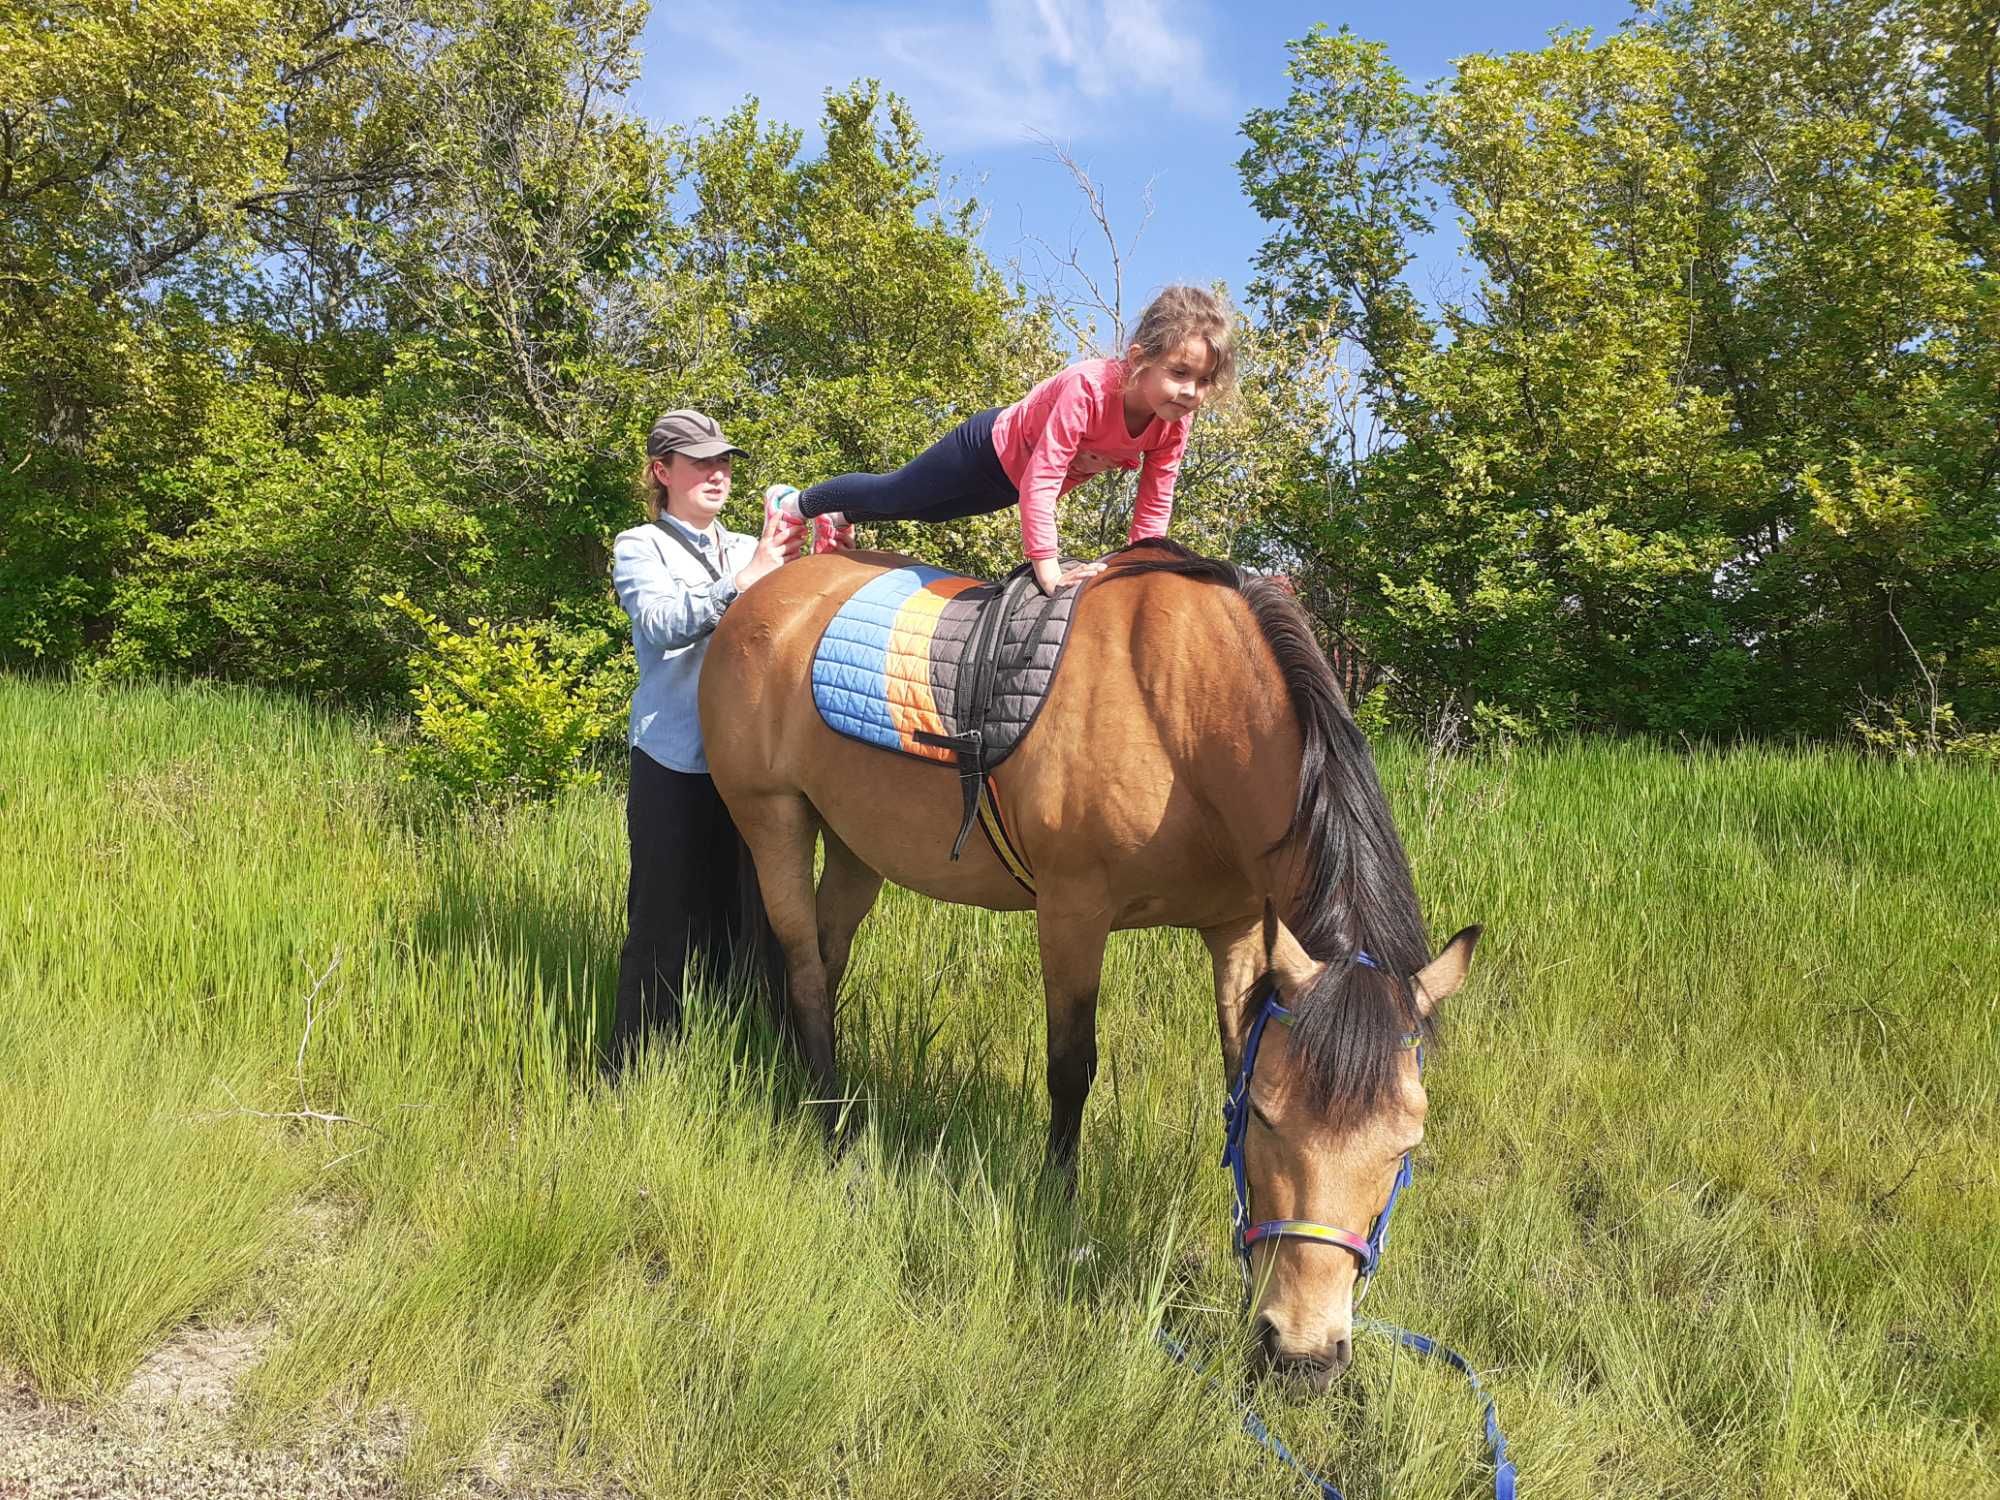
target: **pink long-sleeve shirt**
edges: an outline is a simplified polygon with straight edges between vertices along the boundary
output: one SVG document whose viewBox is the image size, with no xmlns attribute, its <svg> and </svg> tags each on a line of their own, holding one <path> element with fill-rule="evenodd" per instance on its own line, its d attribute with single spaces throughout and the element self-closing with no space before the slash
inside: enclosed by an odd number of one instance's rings
<svg viewBox="0 0 2000 1500">
<path fill-rule="evenodd" d="M 1189 418 L 1169 423 L 1151 419 L 1137 436 L 1128 431 L 1123 406 L 1124 364 L 1118 360 L 1090 359 L 1072 366 L 1035 386 L 1025 398 L 1001 411 L 994 421 L 993 442 L 1000 463 L 1019 492 L 1024 553 L 1030 560 L 1058 557 L 1055 511 L 1058 498 L 1094 475 L 1114 466 L 1141 472 L 1129 535 L 1131 541 L 1165 536 L 1172 511 L 1174 484 L 1187 441 Z"/>
</svg>

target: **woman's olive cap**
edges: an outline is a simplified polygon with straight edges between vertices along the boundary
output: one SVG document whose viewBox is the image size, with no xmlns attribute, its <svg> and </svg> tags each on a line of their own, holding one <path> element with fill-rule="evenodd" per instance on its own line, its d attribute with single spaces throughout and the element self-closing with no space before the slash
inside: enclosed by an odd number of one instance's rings
<svg viewBox="0 0 2000 1500">
<path fill-rule="evenodd" d="M 711 458 L 726 453 L 748 454 L 727 439 L 714 419 L 693 409 L 677 409 L 663 414 L 653 425 L 647 441 L 647 455 L 652 458 L 662 458 L 676 452 L 698 459 Z"/>
</svg>

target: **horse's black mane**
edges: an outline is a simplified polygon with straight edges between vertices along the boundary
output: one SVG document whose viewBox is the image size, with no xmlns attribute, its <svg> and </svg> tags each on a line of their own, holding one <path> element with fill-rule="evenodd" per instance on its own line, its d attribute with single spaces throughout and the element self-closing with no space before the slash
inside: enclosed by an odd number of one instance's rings
<svg viewBox="0 0 2000 1500">
<path fill-rule="evenodd" d="M 1308 993 L 1292 997 L 1295 1039 L 1315 1092 L 1327 1106 L 1369 1111 L 1381 1101 L 1392 1082 L 1407 1035 L 1429 1033 L 1431 1018 L 1418 1016 L 1408 980 L 1430 957 L 1407 858 L 1379 783 L 1370 749 L 1347 709 L 1336 679 L 1296 598 L 1284 586 L 1161 538 L 1133 544 L 1103 581 L 1163 571 L 1221 585 L 1243 595 L 1278 663 L 1297 717 L 1303 743 L 1297 804 L 1281 845 L 1294 840 L 1304 861 L 1295 905 L 1284 920 L 1309 954 L 1327 966 Z M 1377 968 L 1357 960 L 1365 952 Z"/>
</svg>

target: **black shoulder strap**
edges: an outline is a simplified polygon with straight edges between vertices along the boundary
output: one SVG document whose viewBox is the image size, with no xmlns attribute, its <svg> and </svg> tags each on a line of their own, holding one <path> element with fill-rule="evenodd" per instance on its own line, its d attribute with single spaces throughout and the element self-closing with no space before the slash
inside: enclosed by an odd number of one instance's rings
<svg viewBox="0 0 2000 1500">
<path fill-rule="evenodd" d="M 705 554 L 676 527 L 661 519 L 653 523 L 661 530 L 675 541 L 700 563 L 713 581 L 720 582 L 721 574 Z"/>
</svg>

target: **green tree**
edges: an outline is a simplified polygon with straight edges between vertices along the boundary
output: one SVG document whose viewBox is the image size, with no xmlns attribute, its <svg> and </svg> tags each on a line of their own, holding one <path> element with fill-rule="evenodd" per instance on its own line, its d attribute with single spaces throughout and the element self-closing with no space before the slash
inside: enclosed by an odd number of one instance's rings
<svg viewBox="0 0 2000 1500">
<path fill-rule="evenodd" d="M 1769 474 L 1722 591 L 1739 635 L 1756 641 L 1754 697 L 1776 723 L 1825 733 L 1866 698 L 1897 699 L 1923 679 L 1922 656 L 1980 720 L 2000 711 L 1992 658 L 2000 593 L 2000 281 L 1995 272 L 1995 21 L 1988 8 L 1955 3 L 1886 4 L 1853 0 L 1801 10 L 1762 0 L 1687 0 L 1662 14 L 1662 32 L 1679 59 L 1684 131 L 1696 150 L 1703 187 L 1694 357 L 1704 386 L 1729 401 L 1733 443 Z"/>
<path fill-rule="evenodd" d="M 442 472 L 426 416 L 375 396 L 321 398 L 308 426 L 291 410 L 290 392 L 270 381 L 234 388 L 228 400 L 216 402 L 188 458 L 140 480 L 139 491 L 149 509 L 195 517 L 184 528 L 154 534 L 126 566 L 113 595 L 114 631 L 92 670 L 109 675 L 214 675 L 351 700 L 388 700 L 407 688 L 408 624 L 383 598 L 414 590 L 430 598 L 477 599 L 492 565 L 492 550 L 478 522 L 452 501 L 454 475 Z"/>
<path fill-rule="evenodd" d="M 1285 106 L 1251 111 L 1242 129 L 1251 144 L 1239 162 L 1246 193 L 1258 214 L 1275 225 L 1256 258 L 1250 298 L 1269 325 L 1316 330 L 1351 344 L 1363 355 L 1357 370 L 1360 397 L 1373 408 L 1394 407 L 1405 362 L 1430 347 L 1435 330 L 1404 278 L 1412 257 L 1409 238 L 1431 232 L 1435 155 L 1430 136 L 1431 101 L 1394 66 L 1384 45 L 1359 38 L 1345 26 L 1333 34 L 1318 26 L 1291 47 L 1286 73 L 1291 86 Z"/>
<path fill-rule="evenodd" d="M 950 198 L 906 104 L 871 81 L 827 93 L 822 154 L 804 158 L 800 133 L 760 122 L 754 101 L 684 143 L 679 160 L 695 202 L 673 256 L 676 316 L 661 331 L 679 358 L 660 362 L 715 408 L 753 454 L 751 493 L 773 478 L 805 484 L 843 472 L 882 472 L 904 463 L 967 415 L 1014 399 L 1061 363 L 1048 324 L 995 269 L 976 246 L 979 204 Z M 886 524 L 871 533 L 880 544 L 917 550 L 939 562 L 983 573 L 1018 562 L 1018 533 L 1011 518 L 998 516 L 935 529 Z M 740 526 L 753 524 L 755 494 L 746 493 L 736 512 Z"/>
<path fill-rule="evenodd" d="M 308 224 L 303 187 L 265 219 L 253 194 L 226 198 L 238 215 L 206 214 L 184 257 L 149 261 L 117 316 L 175 355 L 173 400 L 145 405 L 128 359 L 125 393 L 97 403 L 98 450 L 62 482 L 99 502 L 118 529 L 87 572 L 55 565 L 62 537 L 17 548 L 6 561 L 34 584 L 33 618 L 69 631 L 60 655 L 92 654 L 101 672 L 212 672 L 348 698 L 395 696 L 409 683 L 407 624 L 382 599 L 403 594 L 446 622 L 543 629 L 580 661 L 615 653 L 623 627 L 603 577 L 609 535 L 635 520 L 641 434 L 660 408 L 696 404 L 716 412 L 758 457 L 741 472 L 735 524 L 753 527 L 764 482 L 899 463 L 960 415 L 1011 396 L 1050 366 L 1047 329 L 976 249 L 976 204 L 951 202 L 905 106 L 870 83 L 828 94 L 823 150 L 807 155 L 801 133 L 764 126 L 753 104 L 691 131 L 655 132 L 626 108 L 643 8 L 629 0 L 458 0 L 422 5 L 401 23 L 345 18 L 340 36 L 363 39 L 369 69 L 340 99 L 360 115 L 341 136 L 334 106 L 319 138 L 375 153 L 376 176 L 326 176 Z M 1013 551 L 1010 527 L 996 520 L 925 537 L 925 547 L 965 566 L 990 565 Z M 75 502 L 46 464 L 16 474 L 17 518 L 62 516 Z M 236 144 L 248 178 L 261 182 L 290 146 L 250 137 Z M 158 441 L 120 445 L 102 435 L 151 411 Z M 79 227 L 78 251 L 107 257 L 111 228 Z M 145 83 L 169 95 L 196 90 L 200 69 Z M 287 64 L 258 99 L 281 98 Z M 290 36 L 264 13 L 242 20 Z M 229 55 L 219 35 L 204 68 Z"/>
<path fill-rule="evenodd" d="M 1328 455 L 1335 485 L 1300 488 L 1273 541 L 1334 580 L 1342 621 L 1392 671 L 1406 712 L 1449 698 L 1507 724 L 1836 732 L 1861 701 L 1941 681 L 1977 716 L 1992 712 L 1998 382 L 1994 378 L 1992 25 L 1962 5 L 1783 7 L 1766 0 L 1689 0 L 1602 42 L 1565 33 L 1540 52 L 1468 58 L 1434 91 L 1413 91 L 1372 43 L 1320 31 L 1294 46 L 1291 98 L 1246 123 L 1245 185 L 1274 228 L 1252 290 L 1274 323 L 1327 326 L 1349 340 L 1381 442 Z M 1477 281 L 1426 324 L 1401 279 L 1435 196 L 1453 204 Z"/>
<path fill-rule="evenodd" d="M 483 0 L 440 8 L 421 75 L 423 129 L 412 148 L 425 188 L 408 213 L 379 228 L 370 250 L 392 273 L 397 360 L 387 382 L 388 400 L 423 413 L 444 461 L 441 487 L 476 524 L 490 560 L 473 591 L 451 600 L 423 599 L 456 620 L 478 612 L 509 622 L 542 617 L 601 587 L 608 535 L 623 523 L 637 463 L 635 436 L 651 417 L 647 354 L 661 308 L 647 293 L 661 269 L 669 226 L 668 141 L 628 112 L 623 95 L 638 72 L 636 42 L 646 9 L 638 0 Z"/>
<path fill-rule="evenodd" d="M 31 0 L 0 15 L 0 661 L 70 660 L 104 629 L 112 580 L 151 523 L 134 476 L 183 459 L 242 344 L 229 336 L 232 293 L 251 257 L 279 257 L 327 237 L 327 225 L 406 180 L 399 90 L 386 86 L 393 56 L 362 14 L 331 5 L 218 0 L 135 6 L 99 0 Z"/>
</svg>

